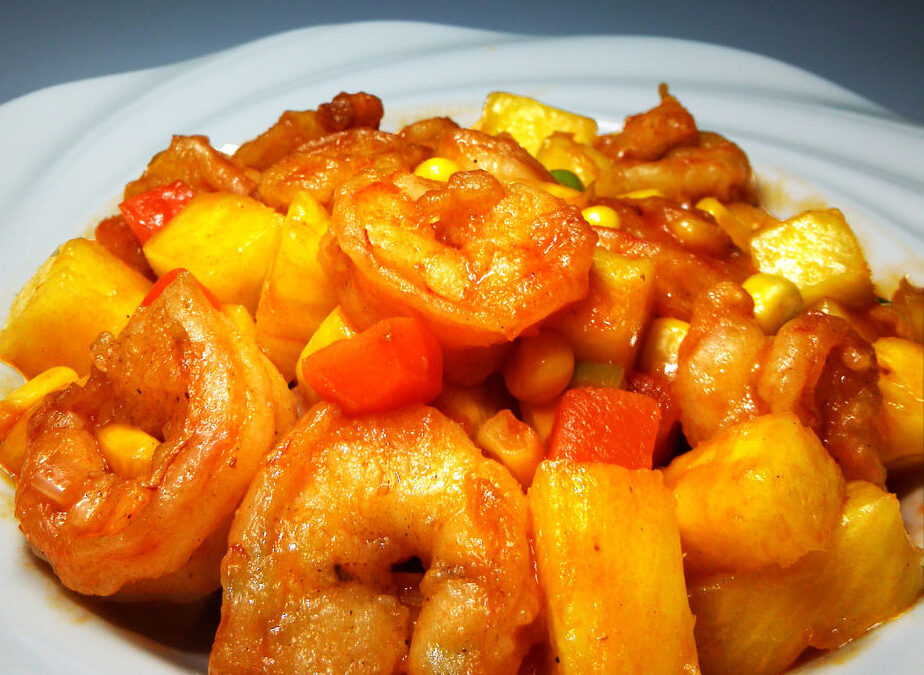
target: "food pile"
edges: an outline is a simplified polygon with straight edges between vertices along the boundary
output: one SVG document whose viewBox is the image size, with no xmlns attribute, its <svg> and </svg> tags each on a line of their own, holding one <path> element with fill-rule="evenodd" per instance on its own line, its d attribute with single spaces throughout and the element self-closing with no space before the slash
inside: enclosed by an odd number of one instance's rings
<svg viewBox="0 0 924 675">
<path fill-rule="evenodd" d="M 698 128 L 692 115 L 662 86 L 658 106 L 627 119 L 620 133 L 600 133 L 594 120 L 510 93 L 492 93 L 472 129 L 443 116 L 416 121 L 393 134 L 379 130 L 383 103 L 372 95 L 343 93 L 312 111 L 286 112 L 266 131 L 226 155 L 201 136 L 176 136 L 126 188 L 118 214 L 99 222 L 94 236 L 64 242 L 18 294 L 0 338 L 0 358 L 22 372 L 26 382 L 0 402 L 0 463 L 16 483 L 15 509 L 22 533 L 69 590 L 128 601 L 188 602 L 222 589 L 222 611 L 208 670 L 220 673 L 778 673 L 809 649 L 835 649 L 915 604 L 922 592 L 921 550 L 910 542 L 887 480 L 921 466 L 924 429 L 924 291 L 905 280 L 886 299 L 877 297 L 863 250 L 837 208 L 773 215 L 761 207 L 749 159 L 731 140 Z"/>
</svg>

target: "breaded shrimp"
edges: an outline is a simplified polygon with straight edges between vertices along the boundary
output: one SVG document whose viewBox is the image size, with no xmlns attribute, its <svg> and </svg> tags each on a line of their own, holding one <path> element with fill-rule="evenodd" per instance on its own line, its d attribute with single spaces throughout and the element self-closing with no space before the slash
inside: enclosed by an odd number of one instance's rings
<svg viewBox="0 0 924 675">
<path fill-rule="evenodd" d="M 444 345 L 452 350 L 489 346 L 509 341 L 562 307 L 585 296 L 596 237 L 578 210 L 542 190 L 515 183 L 505 186 L 485 171 L 457 172 L 444 184 L 408 176 L 389 177 L 370 172 L 343 186 L 334 198 L 331 231 L 336 243 L 329 266 L 341 289 L 341 303 L 356 322 L 364 325 L 388 315 L 418 315 L 426 320 Z"/>
<path fill-rule="evenodd" d="M 434 409 L 416 405 L 385 415 L 348 418 L 331 404 L 315 406 L 276 449 L 253 484 L 235 518 L 222 571 L 224 594 L 222 618 L 210 659 L 211 675 L 238 673 L 440 673 L 515 673 L 534 639 L 540 604 L 527 535 L 527 505 L 519 485 L 502 465 L 482 456 L 461 427 Z M 419 561 L 425 571 L 421 576 L 395 570 L 410 560 Z"/>
<path fill-rule="evenodd" d="M 803 314 L 784 324 L 773 338 L 766 337 L 754 318 L 751 298 L 739 287 L 726 281 L 700 296 L 696 302 L 688 333 L 680 347 L 674 393 L 680 406 L 684 433 L 694 446 L 735 424 L 766 413 L 794 412 L 803 424 L 813 429 L 849 480 L 864 480 L 884 486 L 885 470 L 879 458 L 882 401 L 877 382 L 878 370 L 874 349 L 842 318 L 814 312 Z"/>
<path fill-rule="evenodd" d="M 385 172 L 411 171 L 422 161 L 430 157 L 431 151 L 428 147 L 410 142 L 397 135 L 368 128 L 355 128 L 327 135 L 306 143 L 266 169 L 262 174 L 257 194 L 267 204 L 278 209 L 285 209 L 299 191 L 306 191 L 321 203 L 328 203 L 337 187 L 362 172 L 373 168 Z"/>
<path fill-rule="evenodd" d="M 533 181 L 556 182 L 546 168 L 526 150 L 507 134 L 492 135 L 475 129 L 460 128 L 448 130 L 440 136 L 436 146 L 436 155 L 455 161 L 462 171 L 485 170 L 503 183 L 518 181 Z"/>
<path fill-rule="evenodd" d="M 16 514 L 22 530 L 37 553 L 49 561 L 64 585 L 80 593 L 99 595 L 185 595 L 213 591 L 228 522 L 261 462 L 278 437 L 294 423 L 294 404 L 285 383 L 250 339 L 241 334 L 224 314 L 214 308 L 189 273 L 182 273 L 149 307 L 140 307 L 118 337 L 103 333 L 92 347 L 92 368 L 88 381 L 47 397 L 30 422 L 26 454 L 16 491 Z M 118 475 L 105 461 L 95 431 L 111 423 L 127 423 L 161 440 L 147 469 L 134 479 Z"/>
</svg>

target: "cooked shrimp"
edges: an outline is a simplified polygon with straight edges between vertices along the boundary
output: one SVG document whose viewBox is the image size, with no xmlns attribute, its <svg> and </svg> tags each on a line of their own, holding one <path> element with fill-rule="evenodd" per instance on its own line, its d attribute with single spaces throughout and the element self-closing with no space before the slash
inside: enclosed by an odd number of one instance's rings
<svg viewBox="0 0 924 675">
<path fill-rule="evenodd" d="M 511 137 L 505 134 L 494 136 L 478 130 L 457 128 L 448 130 L 440 136 L 436 146 L 436 155 L 454 160 L 463 171 L 480 169 L 486 171 L 503 183 L 518 181 L 536 181 L 555 182 L 549 171 Z"/>
<path fill-rule="evenodd" d="M 93 346 L 90 380 L 49 396 L 31 419 L 25 459 L 16 489 L 16 512 L 21 528 L 36 551 L 49 561 L 65 586 L 88 595 L 186 593 L 214 590 L 223 532 L 263 458 L 278 436 L 294 423 L 294 409 L 286 384 L 250 339 L 241 334 L 222 313 L 214 309 L 195 281 L 184 272 L 148 308 L 140 307 L 118 338 L 103 333 Z M 121 477 L 106 463 L 95 430 L 113 423 L 127 423 L 161 440 L 148 468 L 135 478 Z"/>
<path fill-rule="evenodd" d="M 799 316 L 784 325 L 775 337 L 769 354 L 763 366 L 758 384 L 758 392 L 769 404 L 772 412 L 792 409 L 804 424 L 814 429 L 848 480 L 864 480 L 884 487 L 886 472 L 880 459 L 882 401 L 878 383 L 878 369 L 874 347 L 859 336 L 849 323 L 841 318 L 825 314 L 811 312 Z"/>
<path fill-rule="evenodd" d="M 785 324 L 771 340 L 765 336 L 753 316 L 753 307 L 749 296 L 737 285 L 724 283 L 703 294 L 696 302 L 688 333 L 680 347 L 674 392 L 680 406 L 684 433 L 692 445 L 709 438 L 732 425 L 768 412 L 795 412 L 803 424 L 813 428 L 848 480 L 858 479 L 884 485 L 885 471 L 879 458 L 881 397 L 877 383 L 878 371 L 874 349 L 842 318 L 812 312 L 798 316 Z"/>
<path fill-rule="evenodd" d="M 626 118 L 623 130 L 619 133 L 600 136 L 595 145 L 602 153 L 615 160 L 632 159 L 650 161 L 659 159 L 673 147 L 696 144 L 699 133 L 693 117 L 679 102 L 676 98 L 669 94 L 665 85 L 660 86 L 661 103 L 651 110 Z"/>
<path fill-rule="evenodd" d="M 419 163 L 430 156 L 431 149 L 405 140 L 397 135 L 367 128 L 356 128 L 324 136 L 306 143 L 265 170 L 261 178 L 258 193 L 260 198 L 274 208 L 285 209 L 299 191 L 306 191 L 319 201 L 328 204 L 337 186 L 366 170 L 373 168 L 386 172 L 411 171 Z"/>
<path fill-rule="evenodd" d="M 220 624 L 209 663 L 212 675 L 235 673 L 515 673 L 533 641 L 540 604 L 527 535 L 527 504 L 518 484 L 502 465 L 482 456 L 462 428 L 432 408 L 414 406 L 387 415 L 347 418 L 332 405 L 321 405 L 309 412 L 274 452 L 251 488 L 234 521 L 221 574 L 225 593 Z M 396 571 L 410 560 L 418 561 L 426 571 L 418 574 Z"/>
<path fill-rule="evenodd" d="M 141 177 L 127 184 L 124 193 L 126 199 L 157 186 L 164 185 L 181 179 L 195 191 L 222 191 L 248 195 L 257 185 L 259 173 L 213 148 L 205 136 L 195 135 L 191 136 L 174 136 L 169 147 L 152 158 Z"/>
<path fill-rule="evenodd" d="M 494 345 L 510 340 L 562 307 L 586 295 L 595 236 L 578 210 L 539 189 L 513 183 L 506 187 L 485 171 L 456 172 L 446 184 L 427 182 L 428 190 L 418 196 L 420 180 L 405 176 L 391 180 L 379 174 L 367 174 L 345 185 L 334 199 L 331 231 L 340 250 L 334 254 L 334 274 L 341 283 L 341 302 L 353 319 L 366 324 L 383 316 L 412 314 L 425 318 L 445 346 L 455 349 Z"/>
<path fill-rule="evenodd" d="M 691 444 L 695 445 L 738 423 L 768 412 L 767 405 L 758 394 L 755 370 L 763 360 L 769 342 L 753 316 L 753 303 L 750 296 L 739 286 L 725 281 L 698 297 L 694 305 L 689 331 L 680 346 L 674 392 L 681 411 L 680 416 L 685 436 Z"/>
<path fill-rule="evenodd" d="M 377 129 L 384 112 L 381 100 L 374 96 L 363 92 L 352 94 L 341 92 L 329 103 L 321 104 L 316 110 L 296 111 L 285 111 L 273 126 L 256 138 L 241 145 L 232 157 L 252 168 L 263 170 L 292 152 L 305 143 L 322 137 L 328 134 L 352 128 L 365 127 Z"/>
</svg>

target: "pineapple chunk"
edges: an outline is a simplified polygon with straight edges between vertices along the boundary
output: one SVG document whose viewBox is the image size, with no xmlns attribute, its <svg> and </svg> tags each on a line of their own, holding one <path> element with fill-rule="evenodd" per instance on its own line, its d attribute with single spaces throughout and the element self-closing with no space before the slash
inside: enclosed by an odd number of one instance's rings
<svg viewBox="0 0 924 675">
<path fill-rule="evenodd" d="M 533 99 L 504 92 L 493 92 L 488 95 L 481 116 L 472 127 L 490 134 L 508 133 L 524 148 L 534 156 L 538 153 L 543 141 L 555 131 L 570 132 L 576 142 L 591 145 L 597 134 L 597 125 L 593 119 L 549 106 Z"/>
<path fill-rule="evenodd" d="M 695 573 L 754 570 L 773 564 L 787 567 L 809 552 L 827 548 L 834 528 L 840 516 L 844 499 L 844 481 L 839 468 L 812 431 L 802 426 L 794 413 L 782 413 L 762 416 L 737 425 L 674 459 L 665 470 L 665 484 L 673 490 L 677 503 L 677 514 L 688 570 Z"/>
<path fill-rule="evenodd" d="M 890 469 L 901 468 L 921 463 L 924 459 L 924 347 L 920 344 L 899 338 L 883 337 L 874 343 L 880 374 L 878 383 L 883 399 L 884 442 L 880 449 L 882 462 Z"/>
<path fill-rule="evenodd" d="M 902 612 L 920 596 L 922 585 L 921 550 L 908 543 L 896 498 L 872 484 L 858 481 L 848 483 L 846 503 L 829 550 L 810 554 L 788 569 L 770 568 L 761 571 L 704 577 L 689 585 L 691 606 L 696 616 L 695 636 L 703 671 L 719 675 L 730 674 L 768 675 L 782 671 L 807 647 L 834 648 L 861 636 L 869 628 Z"/>
<path fill-rule="evenodd" d="M 475 441 L 488 455 L 503 464 L 524 487 L 529 487 L 537 467 L 544 457 L 545 451 L 543 441 L 532 427 L 516 418 L 510 410 L 503 409 L 480 425 L 476 434 Z"/>
<path fill-rule="evenodd" d="M 143 475 L 149 471 L 155 451 L 160 444 L 158 440 L 145 432 L 128 424 L 114 423 L 97 429 L 97 437 L 101 453 L 112 471 L 123 478 L 132 479 Z"/>
<path fill-rule="evenodd" d="M 598 248 L 594 253 L 589 292 L 585 298 L 557 315 L 554 325 L 572 343 L 576 359 L 607 362 L 630 368 L 634 363 L 642 334 L 651 316 L 654 297 L 654 270 L 650 260 L 634 260 Z"/>
<path fill-rule="evenodd" d="M 750 247 L 753 264 L 762 272 L 779 275 L 795 283 L 801 292 L 807 306 L 824 297 L 834 298 L 849 306 L 861 307 L 871 304 L 874 300 L 870 269 L 858 241 L 839 210 L 830 209 L 805 212 L 778 225 L 763 229 L 751 239 Z"/>
<path fill-rule="evenodd" d="M 257 341 L 288 380 L 293 379 L 297 360 L 304 346 L 321 322 L 337 304 L 336 291 L 318 261 L 318 252 L 321 239 L 328 229 L 329 217 L 323 206 L 306 193 L 299 193 L 290 206 L 277 250 L 263 284 L 255 318 Z"/>
<path fill-rule="evenodd" d="M 588 144 L 577 142 L 570 133 L 555 131 L 542 142 L 536 157 L 547 170 L 565 169 L 575 174 L 581 181 L 584 186 L 588 186 L 595 181 L 600 169 L 611 168 L 611 162 L 607 157 Z"/>
<path fill-rule="evenodd" d="M 546 443 L 551 435 L 557 410 L 560 402 L 560 397 L 548 402 L 538 403 L 520 402 L 520 409 L 523 420 L 537 432 L 541 440 Z"/>
<path fill-rule="evenodd" d="M 283 218 L 272 209 L 249 197 L 227 193 L 202 193 L 193 198 L 183 210 L 144 244 L 143 250 L 153 270 L 159 277 L 176 268 L 186 268 L 222 302 L 243 305 L 252 313 L 256 310 L 262 285 L 277 245 Z"/>
<path fill-rule="evenodd" d="M 562 673 L 699 673 L 693 635 L 693 619 L 687 600 L 678 531 L 671 495 L 663 486 L 660 473 L 646 470 L 632 471 L 613 464 L 543 461 L 537 470 L 529 494 L 540 583 L 545 591 L 552 645 Z"/>
<path fill-rule="evenodd" d="M 150 281 L 114 256 L 97 242 L 84 239 L 74 239 L 62 245 L 54 255 L 40 267 L 32 278 L 19 292 L 14 300 L 8 322 L 0 333 L 0 358 L 13 365 L 30 378 L 54 366 L 67 366 L 81 375 L 88 375 L 90 367 L 90 346 L 101 332 L 119 333 L 151 287 Z"/>
</svg>

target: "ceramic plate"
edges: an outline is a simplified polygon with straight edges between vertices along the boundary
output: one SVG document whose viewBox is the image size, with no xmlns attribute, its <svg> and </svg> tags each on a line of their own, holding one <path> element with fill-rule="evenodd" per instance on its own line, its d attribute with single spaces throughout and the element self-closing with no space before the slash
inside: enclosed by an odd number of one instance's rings
<svg viewBox="0 0 924 675">
<path fill-rule="evenodd" d="M 383 98 L 387 112 L 383 127 L 390 130 L 418 117 L 445 113 L 464 123 L 473 121 L 487 92 L 509 90 L 598 118 L 603 129 L 617 129 L 624 117 L 656 105 L 658 84 L 664 81 L 694 114 L 700 127 L 720 132 L 740 144 L 751 157 L 771 206 L 783 214 L 822 203 L 841 207 L 861 238 L 883 292 L 888 292 L 901 273 L 911 272 L 918 283 L 924 282 L 924 130 L 831 83 L 785 64 L 741 51 L 679 40 L 633 37 L 535 38 L 416 23 L 373 22 L 313 28 L 290 32 L 196 60 L 157 69 L 95 79 L 49 88 L 0 106 L 0 151 L 8 166 L 0 178 L 0 314 L 5 317 L 15 292 L 64 239 L 88 233 L 100 217 L 113 212 L 122 188 L 175 133 L 204 133 L 218 147 L 255 136 L 287 109 L 313 108 L 341 91 L 366 90 Z M 0 669 L 5 673 L 109 673 L 160 674 L 206 670 L 207 656 L 195 634 L 209 629 L 210 607 L 197 608 L 169 621 L 156 608 L 119 610 L 69 595 L 28 551 L 12 515 L 12 488 L 4 482 L 0 488 Z M 918 645 L 924 626 L 924 604 L 846 649 L 802 669 L 842 674 L 878 671 L 893 673 L 924 672 L 924 652 Z"/>
</svg>

